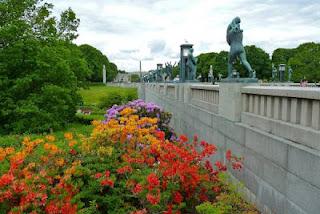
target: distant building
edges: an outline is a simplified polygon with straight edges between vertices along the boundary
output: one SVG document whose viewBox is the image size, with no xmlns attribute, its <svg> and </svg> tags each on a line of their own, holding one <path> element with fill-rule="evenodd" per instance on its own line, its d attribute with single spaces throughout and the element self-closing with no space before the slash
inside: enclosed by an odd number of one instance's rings
<svg viewBox="0 0 320 214">
<path fill-rule="evenodd" d="M 131 82 L 131 75 L 139 75 L 140 77 L 140 72 L 128 72 L 124 73 L 118 73 L 115 79 L 114 78 L 114 82 L 127 82 L 125 83 Z M 142 77 L 147 74 L 149 73 L 147 72 L 141 72 Z"/>
</svg>

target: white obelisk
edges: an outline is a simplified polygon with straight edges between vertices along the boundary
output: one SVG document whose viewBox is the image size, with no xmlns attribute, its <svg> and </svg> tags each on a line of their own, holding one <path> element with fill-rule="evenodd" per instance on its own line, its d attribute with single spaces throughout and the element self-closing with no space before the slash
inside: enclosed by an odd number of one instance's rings
<svg viewBox="0 0 320 214">
<path fill-rule="evenodd" d="M 107 83 L 106 76 L 106 67 L 107 66 L 103 65 L 103 83 L 106 84 Z"/>
</svg>

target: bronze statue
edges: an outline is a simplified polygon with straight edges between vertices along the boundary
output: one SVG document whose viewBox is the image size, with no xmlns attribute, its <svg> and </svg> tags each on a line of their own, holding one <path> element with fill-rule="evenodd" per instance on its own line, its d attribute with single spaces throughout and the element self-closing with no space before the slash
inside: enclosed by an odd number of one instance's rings
<svg viewBox="0 0 320 214">
<path fill-rule="evenodd" d="M 228 78 L 232 78 L 233 64 L 236 59 L 239 58 L 241 62 L 249 73 L 249 77 L 253 79 L 253 70 L 248 62 L 246 57 L 246 53 L 242 43 L 243 39 L 243 31 L 240 27 L 240 25 L 241 21 L 239 17 L 235 17 L 229 25 L 227 29 L 227 41 L 230 46 L 230 50 L 228 58 Z"/>
<path fill-rule="evenodd" d="M 165 62 L 165 81 L 170 80 L 174 79 L 173 78 L 172 76 L 173 72 L 173 68 L 176 64 L 176 61 L 172 66 L 171 62 L 167 62 L 166 64 Z"/>
<path fill-rule="evenodd" d="M 189 51 L 186 65 L 186 79 L 189 80 L 195 80 L 196 78 L 196 62 L 197 64 L 196 60 L 193 56 L 193 49 L 192 47 Z"/>
</svg>

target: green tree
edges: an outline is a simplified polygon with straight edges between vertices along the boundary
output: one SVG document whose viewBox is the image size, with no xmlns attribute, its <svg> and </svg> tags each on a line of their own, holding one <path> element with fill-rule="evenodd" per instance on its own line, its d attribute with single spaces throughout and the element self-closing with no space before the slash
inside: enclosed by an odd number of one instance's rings
<svg viewBox="0 0 320 214">
<path fill-rule="evenodd" d="M 13 0 L 5 0 L 0 2 L 0 14 L 5 18 L 0 21 L 0 107 L 0 132 L 4 133 L 11 132 L 21 133 L 22 132 L 40 132 L 47 131 L 51 129 L 59 129 L 74 119 L 77 105 L 81 99 L 77 92 L 78 87 L 84 85 L 87 77 L 90 73 L 86 61 L 82 56 L 81 52 L 77 46 L 71 43 L 72 38 L 71 34 L 76 34 L 76 28 L 71 29 L 68 26 L 64 32 L 58 26 L 64 18 L 58 19 L 51 15 L 53 5 L 44 3 L 44 4 L 37 0 L 27 0 L 23 1 Z M 72 13 L 69 8 L 68 13 Z M 65 35 L 69 36 L 67 40 Z M 70 26 L 74 25 L 70 22 Z"/>
<path fill-rule="evenodd" d="M 293 71 L 292 81 L 298 82 L 302 79 L 306 78 L 308 81 L 312 82 L 316 81 L 320 81 L 320 44 L 311 42 L 312 43 L 306 43 L 301 45 L 297 48 L 295 50 L 295 55 L 291 57 L 288 61 L 288 65 L 292 66 Z"/>
<path fill-rule="evenodd" d="M 282 64 L 288 64 L 289 59 L 295 55 L 296 53 L 296 49 L 291 49 L 279 48 L 275 50 L 272 55 L 272 63 L 278 68 L 279 65 Z"/>
<path fill-rule="evenodd" d="M 202 81 L 206 81 L 208 80 L 208 76 L 210 68 L 210 65 L 213 65 L 215 61 L 215 59 L 218 54 L 213 52 L 212 53 L 208 53 L 200 54 L 197 58 L 197 76 L 201 75 L 202 79 Z"/>
<path fill-rule="evenodd" d="M 108 58 L 100 51 L 97 49 L 87 44 L 85 44 L 80 46 L 80 50 L 81 50 L 88 64 L 89 69 L 91 70 L 92 74 L 89 80 L 93 82 L 102 82 L 102 73 L 103 65 L 107 66 L 106 67 L 107 77 L 107 81 L 112 81 L 116 76 L 118 72 L 117 66 L 113 63 L 109 62 Z"/>
</svg>

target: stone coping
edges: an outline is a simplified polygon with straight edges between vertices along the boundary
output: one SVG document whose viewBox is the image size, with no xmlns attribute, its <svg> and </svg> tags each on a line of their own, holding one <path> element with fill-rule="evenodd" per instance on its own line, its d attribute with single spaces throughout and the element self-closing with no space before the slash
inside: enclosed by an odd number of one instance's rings
<svg viewBox="0 0 320 214">
<path fill-rule="evenodd" d="M 208 90 L 220 91 L 219 90 L 219 86 L 217 85 L 203 85 L 197 84 L 199 85 L 191 85 L 190 88 L 193 89 Z"/>
<path fill-rule="evenodd" d="M 293 87 L 287 86 L 289 87 L 281 86 L 246 86 L 241 88 L 241 93 L 250 94 L 262 95 L 284 97 L 300 98 L 307 99 L 320 100 L 320 88 L 312 87 Z"/>
</svg>

